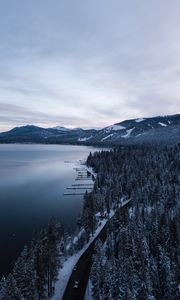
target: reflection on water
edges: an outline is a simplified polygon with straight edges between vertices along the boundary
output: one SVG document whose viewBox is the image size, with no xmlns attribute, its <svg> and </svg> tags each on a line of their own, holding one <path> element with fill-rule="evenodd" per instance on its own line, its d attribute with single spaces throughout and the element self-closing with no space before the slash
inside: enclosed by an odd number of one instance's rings
<svg viewBox="0 0 180 300">
<path fill-rule="evenodd" d="M 15 257 L 17 257 L 25 242 L 30 240 L 33 230 L 43 228 L 47 224 L 49 216 L 54 216 L 64 224 L 65 228 L 74 228 L 76 217 L 80 213 L 82 205 L 83 196 L 63 196 L 67 186 L 71 185 L 74 181 L 76 174 L 73 168 L 78 160 L 86 158 L 90 151 L 92 152 L 96 150 L 95 148 L 79 146 L 34 145 L 0 145 L 0 242 L 0 274 L 8 272 Z M 64 162 L 70 161 L 71 163 Z"/>
</svg>

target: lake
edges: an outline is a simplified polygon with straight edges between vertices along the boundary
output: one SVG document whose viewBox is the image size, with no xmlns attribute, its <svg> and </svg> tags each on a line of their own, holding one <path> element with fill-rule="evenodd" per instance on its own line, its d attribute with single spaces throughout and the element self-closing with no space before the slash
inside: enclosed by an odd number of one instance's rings
<svg viewBox="0 0 180 300">
<path fill-rule="evenodd" d="M 76 217 L 81 213 L 83 196 L 64 196 L 63 193 L 67 192 L 66 188 L 74 183 L 77 174 L 74 168 L 78 166 L 79 160 L 86 159 L 90 151 L 93 152 L 98 150 L 92 147 L 63 145 L 22 145 L 14 144 L 12 145 L 0 145 L 0 277 L 10 271 L 12 267 L 14 259 L 18 256 L 23 247 L 23 245 L 31 239 L 33 231 L 46 227 L 49 217 L 53 216 L 59 221 L 68 229 L 74 229 L 76 225 Z"/>
</svg>

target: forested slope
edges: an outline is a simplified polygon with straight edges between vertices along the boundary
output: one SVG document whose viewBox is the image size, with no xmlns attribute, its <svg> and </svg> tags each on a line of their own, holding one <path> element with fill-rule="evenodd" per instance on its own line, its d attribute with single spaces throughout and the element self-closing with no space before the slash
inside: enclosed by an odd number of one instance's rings
<svg viewBox="0 0 180 300">
<path fill-rule="evenodd" d="M 179 208 L 180 198 L 180 147 L 177 145 L 172 147 L 136 146 L 122 147 L 113 151 L 97 153 L 89 156 L 87 162 L 98 174 L 96 185 L 100 187 L 102 197 L 100 201 L 95 201 L 95 206 L 99 206 L 99 210 L 104 211 L 118 204 L 121 197 L 131 198 L 131 202 L 132 208 L 128 211 L 127 215 L 121 216 L 117 213 L 108 229 L 108 237 L 104 246 L 102 248 L 101 242 L 97 243 L 91 273 L 93 299 L 113 300 L 122 299 L 135 299 L 139 300 L 152 299 L 166 300 L 175 299 L 179 299 L 180 267 L 180 212 Z"/>
<path fill-rule="evenodd" d="M 180 279 L 180 183 L 180 145 L 169 146 L 133 145 L 120 147 L 110 151 L 103 151 L 90 154 L 87 160 L 87 164 L 94 169 L 97 174 L 92 192 L 85 194 L 82 212 L 77 221 L 77 228 L 75 233 L 67 234 L 51 217 L 47 229 L 39 233 L 29 245 L 25 246 L 20 256 L 15 262 L 11 273 L 0 281 L 0 300 L 22 299 L 50 299 L 54 294 L 55 286 L 60 268 L 67 259 L 86 245 L 102 221 L 107 221 L 112 213 L 116 212 L 112 219 L 108 223 L 107 238 L 103 246 L 100 241 L 96 244 L 91 271 L 92 290 L 93 300 L 172 300 L 179 299 Z M 130 207 L 122 214 L 119 208 L 124 201 L 130 199 Z"/>
</svg>

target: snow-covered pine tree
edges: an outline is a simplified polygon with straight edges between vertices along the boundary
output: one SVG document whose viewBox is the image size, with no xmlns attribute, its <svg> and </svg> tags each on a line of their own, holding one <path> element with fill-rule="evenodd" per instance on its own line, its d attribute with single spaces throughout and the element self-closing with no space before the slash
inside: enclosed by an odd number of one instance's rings
<svg viewBox="0 0 180 300">
<path fill-rule="evenodd" d="M 51 297 L 53 296 L 55 283 L 57 280 L 58 273 L 60 265 L 60 261 L 59 244 L 59 228 L 58 228 L 54 218 L 50 218 L 48 225 L 47 236 L 47 272 L 48 292 L 48 296 Z"/>
<path fill-rule="evenodd" d="M 10 273 L 5 281 L 4 280 L 3 286 L 2 286 L 0 295 L 1 297 L 0 299 L 3 300 L 22 300 L 23 298 L 20 292 L 20 291 L 17 286 L 17 283 L 12 274 Z"/>
</svg>

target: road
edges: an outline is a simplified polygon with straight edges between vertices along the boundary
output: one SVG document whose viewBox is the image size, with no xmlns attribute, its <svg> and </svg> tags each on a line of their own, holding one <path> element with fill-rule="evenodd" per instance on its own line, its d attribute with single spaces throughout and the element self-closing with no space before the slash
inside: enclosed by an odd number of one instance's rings
<svg viewBox="0 0 180 300">
<path fill-rule="evenodd" d="M 106 234 L 108 223 L 114 218 L 112 217 L 105 225 L 100 232 L 93 242 L 90 245 L 80 258 L 77 264 L 77 268 L 75 272 L 74 270 L 71 275 L 64 293 L 62 300 L 84 300 L 85 293 L 88 280 L 90 272 L 92 261 L 92 257 L 96 241 L 99 239 L 104 243 L 106 239 Z M 123 214 L 123 211 L 129 207 L 129 202 L 128 204 L 121 208 L 120 209 L 120 213 Z M 79 280 L 79 286 L 78 288 L 74 288 L 74 284 L 76 280 Z"/>
</svg>

